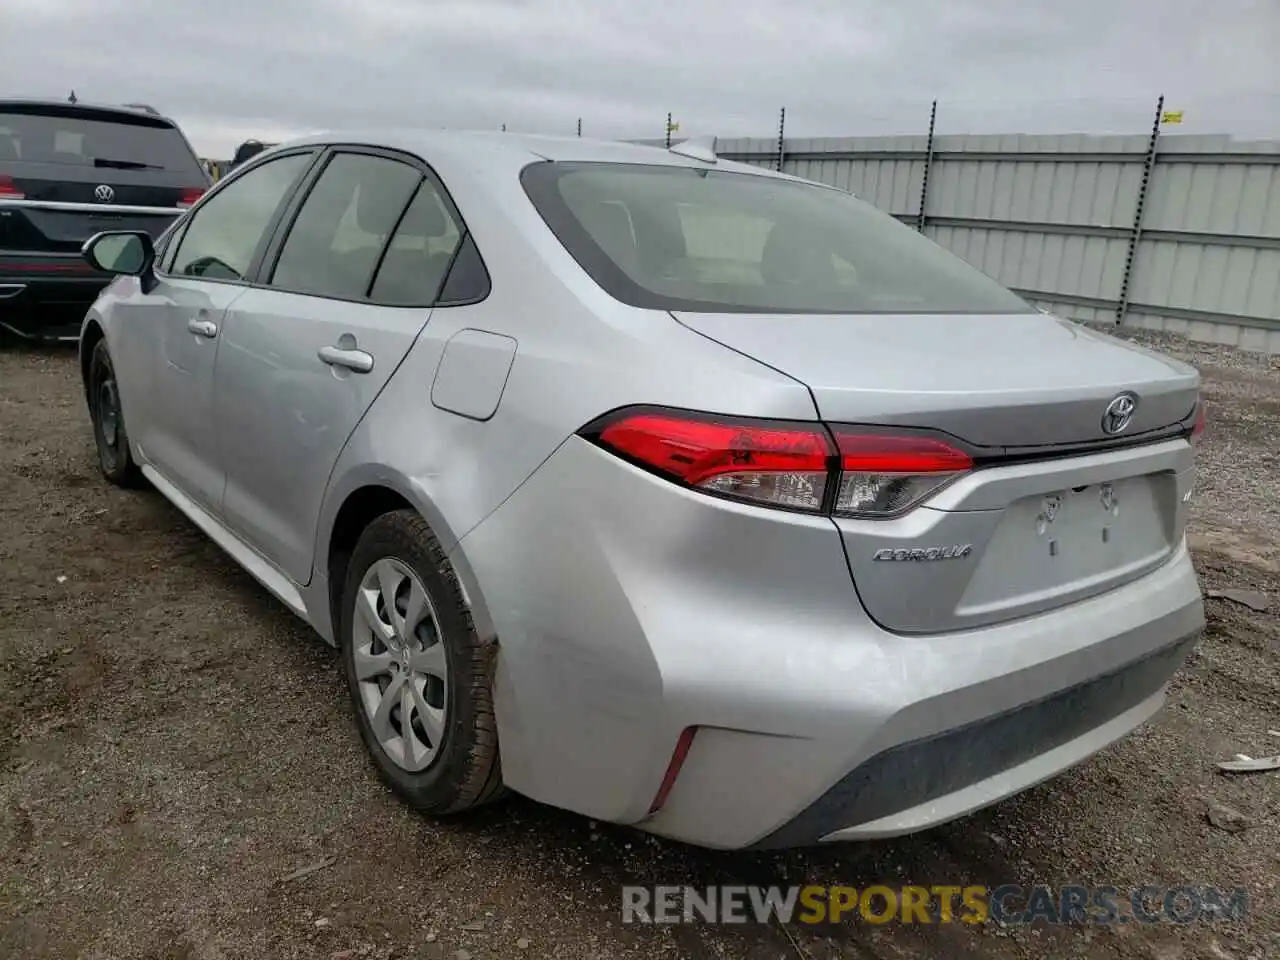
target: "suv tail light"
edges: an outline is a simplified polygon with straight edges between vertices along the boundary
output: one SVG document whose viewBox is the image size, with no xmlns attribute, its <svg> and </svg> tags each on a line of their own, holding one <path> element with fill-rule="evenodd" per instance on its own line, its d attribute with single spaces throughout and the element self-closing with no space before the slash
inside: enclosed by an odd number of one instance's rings
<svg viewBox="0 0 1280 960">
<path fill-rule="evenodd" d="M 178 204 L 179 207 L 187 208 L 195 204 L 204 194 L 206 188 L 195 187 L 183 189 Z"/>
<path fill-rule="evenodd" d="M 25 195 L 23 191 L 19 190 L 14 184 L 11 177 L 0 174 L 0 199 L 24 199 Z"/>
<path fill-rule="evenodd" d="M 630 409 L 617 412 L 583 429 L 581 435 L 627 460 L 678 483 L 729 499 L 796 511 L 885 519 L 905 512 L 974 465 L 970 455 L 934 436 L 908 432 L 880 433 L 815 423 L 750 420 L 684 412 Z"/>
</svg>

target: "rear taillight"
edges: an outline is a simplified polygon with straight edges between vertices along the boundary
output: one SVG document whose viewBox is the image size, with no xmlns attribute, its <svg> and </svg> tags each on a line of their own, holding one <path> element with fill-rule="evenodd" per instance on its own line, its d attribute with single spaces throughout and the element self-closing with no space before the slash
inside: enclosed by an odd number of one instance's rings
<svg viewBox="0 0 1280 960">
<path fill-rule="evenodd" d="M 769 424 L 660 413 L 637 413 L 614 419 L 598 433 L 598 442 L 629 459 L 691 486 L 729 497 L 791 509 L 817 512 L 822 508 L 833 450 L 826 432 L 818 425 Z"/>
<path fill-rule="evenodd" d="M 900 514 L 922 501 L 957 476 L 973 468 L 973 461 L 969 455 L 939 439 L 928 436 L 844 433 L 837 427 L 836 438 L 841 458 L 841 477 L 834 509 L 837 514 L 849 516 L 884 517 Z"/>
<path fill-rule="evenodd" d="M 0 175 L 0 199 L 24 199 L 25 193 L 17 188 L 9 176 Z"/>
<path fill-rule="evenodd" d="M 195 187 L 184 189 L 178 202 L 178 206 L 185 208 L 192 206 L 202 197 L 205 192 L 205 188 Z"/>
<path fill-rule="evenodd" d="M 1203 400 L 1197 400 L 1195 416 L 1189 439 L 1194 446 L 1201 438 L 1206 426 L 1206 408 Z"/>
<path fill-rule="evenodd" d="M 820 424 L 748 420 L 672 411 L 621 411 L 583 430 L 583 435 L 625 459 L 688 486 L 731 499 L 791 510 L 884 519 L 903 513 L 973 466 L 970 455 L 936 437 L 906 432 L 878 432 Z"/>
</svg>

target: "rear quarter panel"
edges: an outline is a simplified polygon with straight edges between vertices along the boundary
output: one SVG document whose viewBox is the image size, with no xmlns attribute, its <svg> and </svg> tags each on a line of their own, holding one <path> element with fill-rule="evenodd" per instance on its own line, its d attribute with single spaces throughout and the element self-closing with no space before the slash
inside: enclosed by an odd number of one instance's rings
<svg viewBox="0 0 1280 960">
<path fill-rule="evenodd" d="M 363 485 L 378 484 L 395 490 L 421 510 L 447 552 L 517 489 L 574 431 L 604 413 L 627 404 L 654 403 L 747 415 L 813 420 L 816 414 L 808 390 L 793 379 L 682 328 L 668 313 L 628 308 L 609 297 L 585 275 L 544 224 L 518 182 L 521 164 L 424 158 L 436 168 L 473 235 L 490 274 L 493 290 L 483 302 L 467 306 L 437 307 L 402 364 L 351 437 L 336 464 L 317 531 L 315 569 L 324 572 L 333 522 L 345 498 Z M 447 343 L 462 331 L 479 331 L 515 342 L 497 409 L 486 420 L 451 412 L 433 403 L 432 390 Z M 474 607 L 484 603 L 479 583 L 466 584 Z"/>
</svg>

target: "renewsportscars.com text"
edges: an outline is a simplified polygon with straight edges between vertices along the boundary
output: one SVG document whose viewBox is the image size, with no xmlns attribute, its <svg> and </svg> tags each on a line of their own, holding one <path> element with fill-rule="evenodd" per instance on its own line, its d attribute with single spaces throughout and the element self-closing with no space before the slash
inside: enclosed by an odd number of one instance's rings
<svg viewBox="0 0 1280 960">
<path fill-rule="evenodd" d="M 1106 886 L 1027 887 L 1010 884 L 993 887 L 978 885 L 888 886 L 715 886 L 700 888 L 688 886 L 622 887 L 622 919 L 624 923 L 782 923 L 825 924 L 855 921 L 871 923 L 940 924 L 1065 924 L 1191 923 L 1243 918 L 1248 908 L 1246 891 L 1204 885 L 1160 886 L 1151 885 L 1128 889 Z"/>
</svg>

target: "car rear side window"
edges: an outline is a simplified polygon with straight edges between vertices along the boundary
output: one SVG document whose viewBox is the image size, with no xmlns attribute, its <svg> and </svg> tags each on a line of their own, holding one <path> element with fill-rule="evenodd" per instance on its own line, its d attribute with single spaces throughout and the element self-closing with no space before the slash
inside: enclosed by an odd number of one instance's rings
<svg viewBox="0 0 1280 960">
<path fill-rule="evenodd" d="M 352 153 L 333 156 L 302 205 L 285 239 L 269 285 L 293 292 L 345 299 L 364 299 L 388 241 L 400 220 L 414 209 L 409 203 L 423 178 L 420 172 L 409 164 L 379 156 Z"/>
<path fill-rule="evenodd" d="M 245 278 L 268 228 L 285 198 L 312 161 L 312 153 L 288 155 L 267 161 L 231 181 L 192 212 L 189 223 L 179 240 L 170 271 L 176 275 L 218 280 L 239 281 Z"/>
<path fill-rule="evenodd" d="M 459 306 L 477 303 L 485 299 L 491 291 L 491 282 L 487 269 L 472 235 L 468 232 L 464 237 L 451 266 L 437 302 L 437 306 Z"/>
<path fill-rule="evenodd" d="M 727 313 L 1023 313 L 1034 309 L 974 267 L 863 201 L 821 186 L 745 173 L 660 165 L 542 162 L 525 167 L 521 179 L 528 196 L 568 251 L 599 285 L 620 301 L 643 308 Z"/>
<path fill-rule="evenodd" d="M 163 118 L 65 106 L 48 106 L 38 110 L 31 108 L 0 110 L 0 161 L 62 165 L 92 169 L 162 170 L 189 175 L 192 184 L 206 182 L 203 170 L 180 131 Z"/>
<path fill-rule="evenodd" d="M 462 236 L 459 226 L 432 180 L 424 179 L 395 231 L 382 259 L 371 292 L 373 301 L 388 305 L 427 305 L 435 302 Z"/>
</svg>

